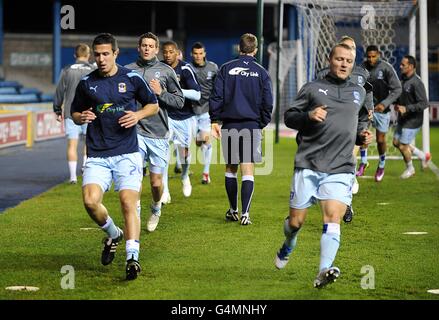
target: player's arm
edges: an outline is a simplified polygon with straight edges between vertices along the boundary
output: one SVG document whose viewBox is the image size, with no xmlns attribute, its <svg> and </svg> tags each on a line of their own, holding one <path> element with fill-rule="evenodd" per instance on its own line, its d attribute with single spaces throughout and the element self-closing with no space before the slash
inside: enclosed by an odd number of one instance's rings
<svg viewBox="0 0 439 320">
<path fill-rule="evenodd" d="M 310 86 L 306 83 L 301 89 L 289 109 L 285 111 L 284 115 L 284 119 L 285 125 L 289 128 L 295 129 L 299 131 L 305 128 L 309 125 L 312 120 L 312 117 L 317 116 L 321 117 L 324 115 L 314 115 L 318 110 L 315 109 L 311 111 L 309 109 L 309 102 Z"/>
<path fill-rule="evenodd" d="M 373 138 L 372 132 L 368 129 L 370 121 L 369 111 L 370 111 L 367 106 L 367 94 L 364 90 L 364 96 L 362 106 L 360 109 L 358 116 L 357 135 L 356 139 L 355 144 L 360 146 L 363 145 L 367 145 L 371 143 Z"/>
<path fill-rule="evenodd" d="M 136 99 L 143 107 L 136 111 L 125 111 L 125 115 L 119 118 L 118 122 L 121 126 L 125 128 L 129 128 L 135 126 L 141 119 L 149 117 L 157 114 L 159 110 L 158 101 L 154 93 L 150 87 L 140 75 L 137 74 L 131 78 L 131 80 L 135 88 L 135 95 Z"/>
<path fill-rule="evenodd" d="M 225 68 L 221 68 L 216 77 L 211 95 L 209 99 L 209 113 L 211 120 L 212 125 L 211 128 L 211 133 L 213 137 L 217 139 L 221 136 L 220 115 L 223 109 L 224 105 L 224 73 Z"/>
<path fill-rule="evenodd" d="M 63 119 L 63 111 L 62 107 L 64 99 L 65 89 L 66 91 L 65 74 L 65 70 L 63 69 L 60 76 L 58 84 L 56 88 L 53 103 L 53 111 L 56 113 L 57 117 L 57 121 L 62 121 Z"/>
<path fill-rule="evenodd" d="M 159 93 L 154 90 L 156 94 L 158 101 L 165 104 L 166 106 L 177 109 L 182 109 L 184 105 L 184 98 L 182 90 L 174 70 L 170 67 L 170 72 L 167 73 L 166 80 L 166 90 L 162 89 Z"/>
<path fill-rule="evenodd" d="M 384 100 L 380 102 L 384 107 L 384 109 L 388 109 L 392 103 L 394 103 L 398 98 L 401 95 L 402 91 L 401 83 L 395 71 L 392 67 L 390 67 L 386 70 L 387 74 L 387 82 L 389 90 L 389 94 L 388 95 Z"/>
<path fill-rule="evenodd" d="M 416 101 L 416 103 L 407 105 L 406 107 L 408 112 L 418 112 L 422 111 L 427 108 L 429 106 L 425 87 L 422 81 L 418 81 L 414 86 L 414 93 Z"/>
<path fill-rule="evenodd" d="M 266 77 L 263 83 L 262 101 L 261 110 L 261 118 L 260 122 L 261 128 L 263 128 L 267 126 L 271 120 L 272 113 L 273 107 L 273 100 L 271 80 L 267 73 Z"/>
<path fill-rule="evenodd" d="M 185 79 L 186 84 L 188 87 L 184 89 L 182 89 L 184 97 L 191 100 L 195 101 L 199 101 L 201 97 L 201 89 L 196 77 L 195 73 L 189 65 L 184 65 L 186 66 L 182 66 L 182 75 Z"/>
<path fill-rule="evenodd" d="M 77 87 L 75 92 L 75 96 L 71 106 L 71 115 L 73 120 L 75 124 L 80 125 L 92 122 L 97 117 L 90 107 L 87 107 L 87 102 L 85 94 L 84 85 L 85 81 L 81 80 Z"/>
</svg>

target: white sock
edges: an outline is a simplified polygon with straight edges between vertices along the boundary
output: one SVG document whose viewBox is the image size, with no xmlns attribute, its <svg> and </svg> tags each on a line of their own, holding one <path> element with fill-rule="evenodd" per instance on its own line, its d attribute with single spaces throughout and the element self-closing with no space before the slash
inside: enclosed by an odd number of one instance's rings
<svg viewBox="0 0 439 320">
<path fill-rule="evenodd" d="M 412 145 L 410 145 L 410 146 L 412 150 L 413 155 L 417 156 L 420 160 L 425 160 L 425 153 L 419 149 Z"/>
<path fill-rule="evenodd" d="M 414 162 L 410 161 L 406 163 L 407 169 L 414 169 L 413 164 L 413 163 Z"/>
<path fill-rule="evenodd" d="M 70 181 L 77 181 L 76 169 L 77 167 L 77 161 L 68 161 L 69 170 L 70 174 Z"/>
<path fill-rule="evenodd" d="M 201 147 L 203 152 L 204 164 L 203 174 L 204 173 L 210 174 L 209 173 L 209 169 L 211 161 L 212 155 L 212 146 L 209 142 L 209 144 L 205 144 L 203 143 Z"/>
<path fill-rule="evenodd" d="M 126 240 L 126 250 L 127 260 L 133 259 L 137 261 L 139 260 L 139 253 L 140 245 L 139 240 L 129 239 L 130 240 Z"/>
<path fill-rule="evenodd" d="M 113 239 L 115 239 L 119 237 L 120 233 L 119 229 L 115 224 L 111 217 L 109 215 L 108 217 L 105 224 L 101 226 L 101 229 L 107 233 L 107 235 Z"/>
</svg>

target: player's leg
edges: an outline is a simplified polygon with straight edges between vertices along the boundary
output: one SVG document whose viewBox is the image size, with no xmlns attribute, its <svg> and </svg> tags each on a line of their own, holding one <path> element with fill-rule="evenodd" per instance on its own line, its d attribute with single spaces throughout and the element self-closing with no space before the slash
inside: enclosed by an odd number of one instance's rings
<svg viewBox="0 0 439 320">
<path fill-rule="evenodd" d="M 122 212 L 124 217 L 125 225 L 126 253 L 126 279 L 131 280 L 136 279 L 141 270 L 139 262 L 140 240 L 140 220 L 137 211 L 137 205 L 143 177 L 142 170 L 142 157 L 139 152 L 135 152 L 114 157 L 112 157 L 113 175 L 115 186 L 115 191 L 119 191 L 119 196 Z"/>
<path fill-rule="evenodd" d="M 345 213 L 343 217 L 343 221 L 346 223 L 350 223 L 352 221 L 354 213 L 354 211 L 352 207 L 352 205 L 349 206 L 348 205 Z M 358 180 L 355 175 L 352 186 L 352 194 L 354 195 L 358 193 L 359 189 L 359 184 Z M 360 149 L 360 147 L 358 146 L 354 146 L 353 153 L 354 158 L 356 158 Z"/>
<path fill-rule="evenodd" d="M 191 160 L 191 153 L 190 149 L 194 134 L 196 124 L 196 120 L 195 116 L 186 119 L 181 121 L 178 121 L 177 125 L 178 125 L 177 141 L 176 141 L 178 153 L 179 154 L 182 167 L 182 172 L 181 176 L 183 196 L 190 197 L 192 191 L 192 187 L 189 176 L 189 172 Z"/>
<path fill-rule="evenodd" d="M 67 142 L 67 155 L 69 171 L 70 176 L 70 180 L 69 180 L 71 184 L 76 184 L 77 182 L 77 173 L 76 175 L 77 167 L 77 163 L 78 159 L 77 155 L 78 139 L 68 139 Z"/>
<path fill-rule="evenodd" d="M 417 156 L 418 158 L 421 162 L 421 169 L 425 170 L 428 166 L 428 164 L 431 159 L 431 153 L 429 152 L 424 153 L 424 152 L 417 148 L 415 145 L 411 144 L 410 145 L 410 149 L 413 155 Z"/>
<path fill-rule="evenodd" d="M 76 170 L 77 172 L 78 151 L 77 149 L 79 136 L 81 132 L 81 126 L 74 124 L 73 120 L 68 117 L 65 121 L 65 127 L 67 139 L 67 158 L 69 170 L 69 174 L 70 176 L 69 180 L 71 184 L 77 184 L 77 177 Z"/>
<path fill-rule="evenodd" d="M 182 190 L 184 196 L 186 197 L 190 197 L 191 195 L 192 190 L 192 186 L 190 181 L 189 172 L 190 167 L 191 155 L 189 148 L 189 147 L 178 144 L 177 147 L 177 152 L 179 155 L 181 160 L 182 172 L 181 176 Z"/>
<path fill-rule="evenodd" d="M 203 160 L 204 168 L 203 166 L 202 184 L 208 184 L 212 181 L 209 174 L 212 155 L 212 146 L 210 140 L 211 124 L 210 117 L 208 112 L 202 114 L 197 116 L 197 128 L 196 133 L 197 131 L 196 139 L 197 143 L 201 148 L 203 156 Z"/>
<path fill-rule="evenodd" d="M 104 192 L 110 188 L 112 179 L 111 167 L 107 158 L 89 158 L 86 164 L 83 176 L 83 186 L 82 190 L 83 196 L 83 203 L 89 215 L 100 227 L 108 236 L 104 239 L 104 248 L 102 252 L 101 261 L 103 265 L 108 265 L 113 261 L 116 249 L 123 236 L 122 230 L 118 227 L 110 216 L 106 207 L 102 204 Z"/>
<path fill-rule="evenodd" d="M 307 216 L 307 210 L 315 201 L 315 197 L 317 190 L 316 179 L 314 179 L 315 174 L 313 171 L 306 169 L 296 169 L 292 177 L 290 186 L 289 215 L 284 221 L 283 228 L 285 239 L 275 257 L 275 266 L 279 269 L 283 269 L 289 261 L 289 257 L 295 248 L 297 243 L 297 236 Z"/>
<path fill-rule="evenodd" d="M 171 197 L 168 184 L 169 180 L 168 174 L 169 170 L 169 166 L 171 161 L 171 153 L 174 147 L 175 147 L 176 135 L 175 121 L 173 119 L 169 118 L 168 119 L 169 129 L 169 133 L 167 155 L 166 165 L 163 170 L 162 179 L 163 189 L 162 193 L 161 202 L 163 204 L 167 204 L 171 203 Z"/>
<path fill-rule="evenodd" d="M 360 162 L 356 175 L 359 176 L 364 176 L 366 170 L 369 166 L 368 159 L 368 147 L 366 146 L 362 146 L 359 148 L 360 154 Z"/>
<path fill-rule="evenodd" d="M 82 126 L 81 124 L 81 133 L 80 137 L 81 141 L 83 144 L 83 148 L 82 152 L 83 156 L 82 169 L 81 167 L 82 174 L 84 171 L 85 165 L 87 158 L 87 153 L 86 138 L 87 124 L 83 124 Z"/>
<path fill-rule="evenodd" d="M 232 148 L 231 143 L 231 137 L 229 137 L 229 130 L 225 129 L 221 129 L 221 148 L 225 164 L 225 187 L 228 198 L 229 204 L 229 208 L 226 213 L 225 217 L 226 221 L 239 221 L 238 210 L 238 187 L 237 174 L 239 162 L 239 156 L 237 148 Z"/>
<path fill-rule="evenodd" d="M 241 225 L 246 225 L 251 224 L 250 217 L 250 208 L 254 190 L 254 163 L 258 163 L 262 161 L 261 145 L 262 139 L 262 130 L 258 129 L 241 129 L 238 134 L 239 160 L 240 163 L 242 180 L 241 185 L 241 200 L 242 206 Z"/>
<path fill-rule="evenodd" d="M 413 165 L 412 158 L 412 149 L 409 143 L 415 139 L 416 135 L 420 128 L 413 129 L 407 128 L 399 128 L 399 125 L 397 129 L 398 134 L 399 135 L 395 134 L 394 141 L 394 145 L 396 144 L 402 155 L 404 159 L 406 165 L 406 169 L 400 177 L 403 179 L 407 179 L 415 174 L 415 169 Z"/>
<path fill-rule="evenodd" d="M 227 195 L 229 202 L 229 208 L 226 213 L 225 217 L 226 221 L 239 221 L 238 210 L 238 183 L 237 178 L 238 164 L 226 164 L 225 169 L 225 187 Z"/>
<path fill-rule="evenodd" d="M 242 181 L 241 184 L 241 203 L 242 207 L 241 220 L 241 225 L 246 225 L 251 224 L 250 215 L 250 208 L 254 191 L 254 163 L 241 163 L 240 165 Z"/>
<path fill-rule="evenodd" d="M 321 288 L 330 283 L 336 281 L 340 274 L 339 268 L 333 265 L 336 256 L 340 245 L 340 219 L 346 210 L 346 204 L 336 200 L 322 200 L 320 203 L 323 214 L 323 229 L 320 244 L 320 260 L 319 271 L 314 282 L 314 287 Z"/>
<path fill-rule="evenodd" d="M 386 134 L 389 128 L 390 122 L 390 113 L 373 113 L 376 120 L 376 136 L 377 146 L 379 157 L 379 163 L 375 175 L 375 181 L 379 182 L 383 180 L 384 175 L 386 155 L 387 146 L 386 143 Z"/>
<path fill-rule="evenodd" d="M 168 164 L 168 157 L 169 143 L 167 139 L 157 139 L 147 138 L 147 143 L 149 152 L 150 174 L 150 182 L 152 198 L 151 211 L 147 224 L 147 230 L 152 233 L 156 228 L 159 222 L 161 215 L 162 202 L 161 201 L 163 193 L 163 173 Z"/>
<path fill-rule="evenodd" d="M 351 205 L 352 198 L 351 187 L 353 176 L 352 174 L 342 173 L 344 174 L 321 174 L 317 197 L 320 201 L 320 204 L 323 216 L 323 229 L 320 246 L 320 259 L 319 272 L 315 280 L 314 285 L 316 288 L 320 288 L 336 280 L 340 274 L 340 270 L 333 265 L 337 253 L 340 245 L 340 221 L 346 210 L 347 206 Z"/>
<path fill-rule="evenodd" d="M 179 154 L 176 145 L 173 145 L 173 151 L 175 158 L 175 162 L 174 173 L 177 174 L 181 174 L 182 172 L 182 167 Z"/>
</svg>

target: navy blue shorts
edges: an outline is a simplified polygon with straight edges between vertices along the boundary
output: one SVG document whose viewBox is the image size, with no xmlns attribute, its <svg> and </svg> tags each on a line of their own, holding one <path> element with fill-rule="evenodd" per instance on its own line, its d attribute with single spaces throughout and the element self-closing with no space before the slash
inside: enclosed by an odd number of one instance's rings
<svg viewBox="0 0 439 320">
<path fill-rule="evenodd" d="M 262 162 L 262 146 L 261 148 L 262 133 L 262 129 L 245 129 L 247 128 L 239 129 L 232 128 L 221 130 L 222 135 L 221 139 L 222 151 L 225 162 L 227 164 L 254 163 L 258 163 Z"/>
</svg>

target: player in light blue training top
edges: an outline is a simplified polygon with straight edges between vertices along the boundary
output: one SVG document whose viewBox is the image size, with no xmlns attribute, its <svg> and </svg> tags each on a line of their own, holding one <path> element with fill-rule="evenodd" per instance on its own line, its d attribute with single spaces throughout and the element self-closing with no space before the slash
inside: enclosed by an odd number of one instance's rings
<svg viewBox="0 0 439 320">
<path fill-rule="evenodd" d="M 104 239 L 104 247 L 101 259 L 102 265 L 109 265 L 113 260 L 117 246 L 124 236 L 124 232 L 117 226 L 109 215 L 107 209 L 102 203 L 104 192 L 109 190 L 113 181 L 115 185 L 115 191 L 120 191 L 119 195 L 125 222 L 126 254 L 127 254 L 126 279 L 131 280 L 136 279 L 141 270 L 139 262 L 139 249 L 140 227 L 139 218 L 136 211 L 136 205 L 142 181 L 142 163 L 138 145 L 136 125 L 140 119 L 154 115 L 158 112 L 158 106 L 156 98 L 142 77 L 133 71 L 116 64 L 116 59 L 119 52 L 116 39 L 109 33 L 97 35 L 93 42 L 93 51 L 98 69 L 86 76 L 79 82 L 71 109 L 71 116 L 77 125 L 88 124 L 86 140 L 88 158 L 86 162 L 83 177 L 83 197 L 84 205 L 89 215 L 107 234 L 108 238 Z M 143 107 L 138 110 L 136 101 L 140 102 Z"/>
</svg>

